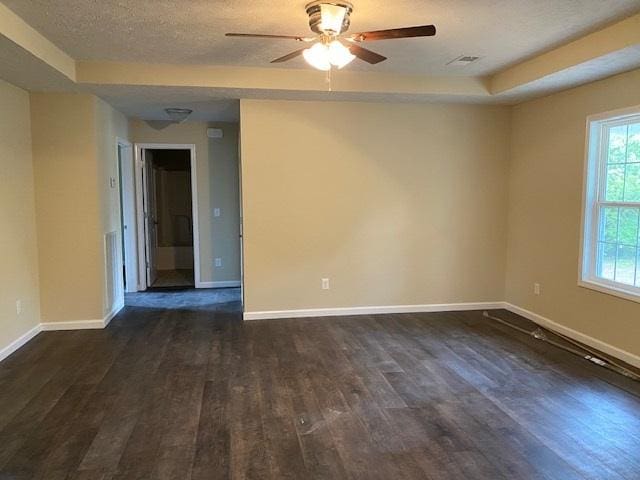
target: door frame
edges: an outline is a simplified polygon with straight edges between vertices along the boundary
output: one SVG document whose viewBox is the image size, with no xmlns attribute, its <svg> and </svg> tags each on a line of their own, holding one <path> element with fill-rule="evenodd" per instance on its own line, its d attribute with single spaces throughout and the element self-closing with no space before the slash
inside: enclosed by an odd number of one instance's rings
<svg viewBox="0 0 640 480">
<path fill-rule="evenodd" d="M 135 153 L 136 212 L 137 226 L 138 266 L 138 290 L 142 291 L 148 288 L 146 277 L 146 252 L 144 206 L 144 192 L 145 184 L 142 180 L 146 174 L 146 168 L 144 154 L 144 150 L 188 150 L 190 154 L 191 186 L 192 202 L 192 214 L 194 261 L 194 282 L 196 288 L 203 288 L 200 279 L 200 252 L 197 184 L 196 151 L 196 144 L 135 143 L 134 147 Z"/>
<path fill-rule="evenodd" d="M 118 156 L 120 151 L 125 152 L 121 157 L 116 157 L 118 178 L 122 190 L 119 194 L 119 198 L 121 219 L 120 224 L 123 219 L 125 223 L 120 225 L 120 231 L 123 236 L 121 244 L 125 250 L 121 252 L 122 258 L 122 263 L 125 267 L 126 282 L 122 291 L 127 292 L 135 292 L 139 290 L 137 236 L 137 221 L 135 195 L 135 167 L 133 147 L 132 143 L 116 136 L 116 155 Z"/>
<path fill-rule="evenodd" d="M 158 235 L 158 223 L 157 215 L 158 211 L 157 180 L 156 176 L 157 171 L 153 164 L 153 156 L 150 162 L 147 158 L 147 152 L 143 150 L 143 161 L 144 165 L 143 174 L 143 206 L 147 207 L 143 210 L 144 216 L 143 216 L 145 236 L 145 279 L 147 286 L 152 286 L 157 278 L 157 265 L 158 249 L 157 245 Z M 155 240 L 155 247 L 152 243 L 152 239 Z M 150 213 L 154 214 L 153 218 Z M 153 230 L 153 237 L 151 231 L 151 230 Z M 152 250 L 156 247 L 156 251 Z M 150 206 L 153 205 L 153 210 Z"/>
</svg>

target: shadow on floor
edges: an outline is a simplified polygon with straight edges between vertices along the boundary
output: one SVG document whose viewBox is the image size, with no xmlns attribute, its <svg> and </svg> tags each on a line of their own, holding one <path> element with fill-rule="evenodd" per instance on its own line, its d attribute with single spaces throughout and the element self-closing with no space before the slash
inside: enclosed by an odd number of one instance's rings
<svg viewBox="0 0 640 480">
<path fill-rule="evenodd" d="M 127 293 L 125 296 L 125 306 L 130 307 L 142 307 L 158 309 L 177 309 L 223 311 L 236 312 L 241 312 L 241 296 L 239 288 L 223 288 L 221 289 L 181 289 L 171 290 L 167 289 L 133 293 Z"/>
<path fill-rule="evenodd" d="M 181 287 L 194 287 L 194 273 L 193 269 L 178 269 L 176 270 L 158 270 L 156 279 L 152 286 L 154 288 Z"/>
</svg>

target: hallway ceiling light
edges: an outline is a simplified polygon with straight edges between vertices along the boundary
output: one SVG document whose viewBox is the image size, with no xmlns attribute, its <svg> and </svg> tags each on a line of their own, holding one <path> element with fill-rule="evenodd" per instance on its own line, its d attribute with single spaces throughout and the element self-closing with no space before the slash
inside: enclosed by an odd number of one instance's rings
<svg viewBox="0 0 640 480">
<path fill-rule="evenodd" d="M 165 111 L 169 118 L 175 123 L 181 123 L 185 121 L 194 111 L 190 109 L 180 108 L 166 108 Z"/>
</svg>

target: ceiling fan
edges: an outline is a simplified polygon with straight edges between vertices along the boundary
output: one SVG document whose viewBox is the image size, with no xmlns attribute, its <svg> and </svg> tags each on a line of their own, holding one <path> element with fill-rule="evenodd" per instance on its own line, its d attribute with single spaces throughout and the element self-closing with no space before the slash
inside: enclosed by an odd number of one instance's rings
<svg viewBox="0 0 640 480">
<path fill-rule="evenodd" d="M 314 44 L 309 47 L 302 48 L 271 61 L 271 63 L 282 63 L 302 55 L 310 65 L 320 70 L 326 71 L 334 67 L 341 68 L 353 61 L 356 57 L 370 64 L 376 64 L 386 60 L 386 57 L 360 46 L 360 43 L 369 41 L 433 36 L 437 33 L 434 25 L 428 25 L 364 32 L 345 35 L 350 25 L 350 15 L 353 10 L 353 5 L 345 1 L 333 1 L 319 0 L 308 4 L 305 8 L 309 18 L 309 26 L 317 35 L 309 37 L 286 35 L 240 33 L 226 33 L 230 37 L 250 37 L 268 39 L 285 39 Z"/>
</svg>

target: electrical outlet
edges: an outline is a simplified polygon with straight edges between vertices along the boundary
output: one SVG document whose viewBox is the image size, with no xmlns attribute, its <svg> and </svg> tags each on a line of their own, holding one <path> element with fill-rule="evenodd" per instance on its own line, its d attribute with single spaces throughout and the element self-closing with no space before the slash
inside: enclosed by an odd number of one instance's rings
<svg viewBox="0 0 640 480">
<path fill-rule="evenodd" d="M 535 295 L 540 295 L 541 293 L 541 288 L 539 283 L 534 283 L 534 287 L 533 290 Z"/>
<path fill-rule="evenodd" d="M 22 310 L 22 305 L 21 300 L 16 300 L 16 314 L 19 315 L 21 314 Z"/>
<path fill-rule="evenodd" d="M 330 283 L 328 278 L 323 278 L 321 282 L 322 288 L 324 290 L 326 290 L 330 289 Z"/>
<path fill-rule="evenodd" d="M 222 267 L 222 259 L 218 257 L 219 258 L 215 258 L 215 267 Z"/>
</svg>

